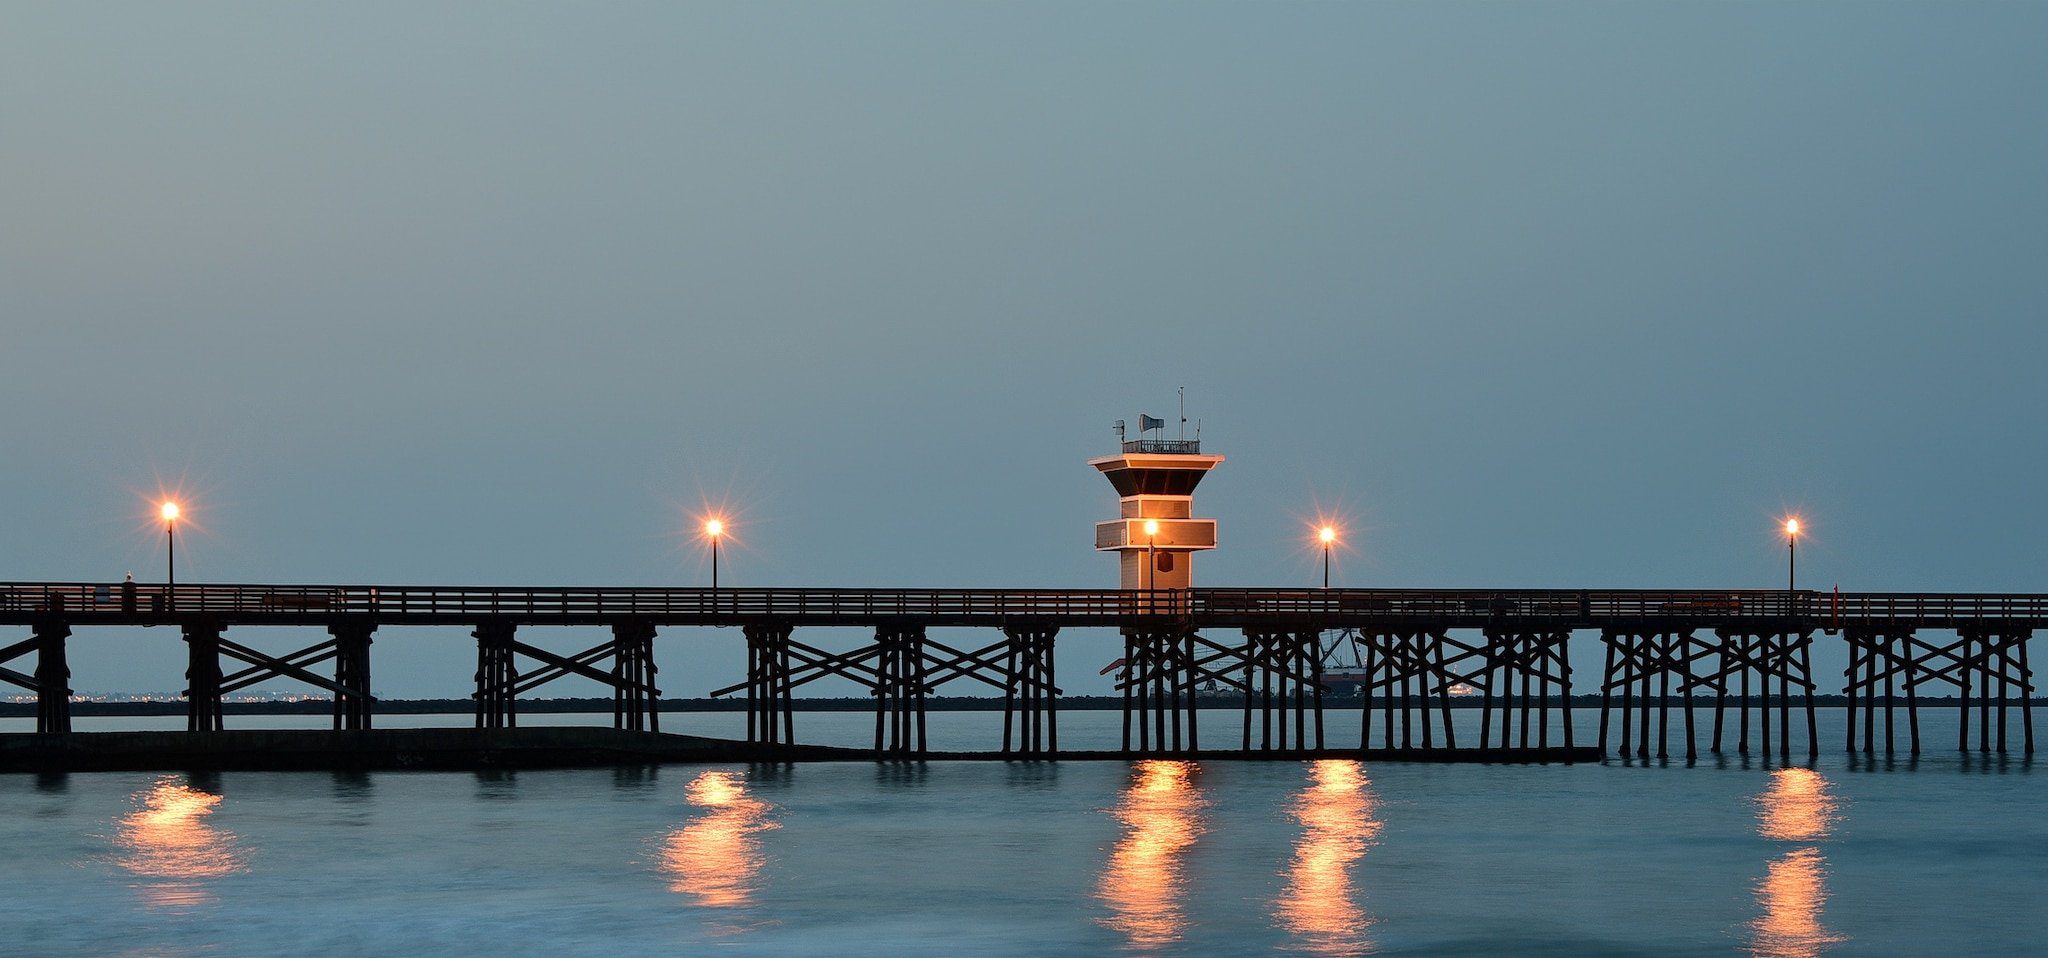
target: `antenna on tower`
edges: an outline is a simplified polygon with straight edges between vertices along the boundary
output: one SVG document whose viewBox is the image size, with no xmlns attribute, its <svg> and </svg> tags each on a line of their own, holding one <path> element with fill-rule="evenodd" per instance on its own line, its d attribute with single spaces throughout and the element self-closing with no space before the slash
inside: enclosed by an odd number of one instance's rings
<svg viewBox="0 0 2048 958">
<path fill-rule="evenodd" d="M 1186 427 L 1187 419 L 1185 415 L 1185 387 L 1181 386 L 1177 388 L 1179 400 L 1179 423 L 1178 438 L 1183 441 L 1186 439 Z"/>
<path fill-rule="evenodd" d="M 1126 425 L 1126 421 L 1122 419 L 1117 419 L 1114 424 L 1114 430 L 1118 436 L 1120 444 L 1125 441 Z"/>
</svg>

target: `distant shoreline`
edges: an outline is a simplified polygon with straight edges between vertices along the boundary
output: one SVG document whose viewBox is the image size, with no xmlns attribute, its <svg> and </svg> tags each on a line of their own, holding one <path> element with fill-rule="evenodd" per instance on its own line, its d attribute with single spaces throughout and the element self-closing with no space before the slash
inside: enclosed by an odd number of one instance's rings
<svg viewBox="0 0 2048 958">
<path fill-rule="evenodd" d="M 183 701 L 77 702 L 72 703 L 71 714 L 83 717 L 178 716 L 187 712 Z M 226 715 L 330 715 L 333 707 L 330 699 L 224 703 Z M 375 714 L 470 714 L 475 706 L 469 698 L 379 700 L 375 705 Z M 602 713 L 614 707 L 610 697 L 519 699 L 517 711 L 530 714 Z M 747 706 L 744 698 L 679 698 L 661 700 L 659 710 L 664 713 L 743 712 Z M 875 706 L 871 698 L 795 698 L 790 705 L 797 712 L 871 712 Z M 1003 698 L 976 696 L 946 697 L 932 696 L 926 699 L 927 712 L 1003 710 Z M 1121 696 L 1073 696 L 1059 699 L 1058 709 L 1071 711 L 1121 710 Z M 1243 709 L 1242 695 L 1201 695 L 1198 702 L 1203 709 Z M 34 718 L 38 710 L 34 702 L 0 702 L 0 718 Z M 1354 697 L 1324 697 L 1325 712 L 1358 709 L 1362 703 Z M 1450 702 L 1453 709 L 1479 709 L 1486 704 L 1481 696 L 1457 696 Z M 1845 695 L 1815 695 L 1814 706 L 1840 708 L 1849 704 Z M 1958 698 L 1923 696 L 1917 701 L 1922 708 L 1957 706 Z M 1599 695 L 1576 695 L 1571 698 L 1572 708 L 1598 708 L 1602 701 Z M 1712 708 L 1713 697 L 1694 697 L 1694 708 Z M 1787 705 L 1803 709 L 1804 701 L 1794 697 Z M 1670 699 L 1673 708 L 1683 707 L 1683 698 Z M 2019 707 L 2022 699 L 2008 699 L 2010 707 Z M 2035 698 L 2035 704 L 2048 705 L 2048 698 Z M 1906 700 L 1901 696 L 1893 704 L 1904 707 Z M 1725 704 L 1732 709 L 1735 698 L 1731 695 Z"/>
</svg>

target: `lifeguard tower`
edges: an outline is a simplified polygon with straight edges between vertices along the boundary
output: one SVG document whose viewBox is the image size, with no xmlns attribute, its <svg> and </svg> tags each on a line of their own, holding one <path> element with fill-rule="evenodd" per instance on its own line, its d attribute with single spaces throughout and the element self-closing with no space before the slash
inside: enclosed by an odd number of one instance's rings
<svg viewBox="0 0 2048 958">
<path fill-rule="evenodd" d="M 1122 589 L 1188 589 L 1191 584 L 1191 553 L 1216 547 L 1216 519 L 1192 518 L 1192 493 L 1206 473 L 1224 461 L 1224 456 L 1201 455 L 1199 433 L 1195 439 L 1146 438 L 1147 433 L 1163 431 L 1164 421 L 1140 415 L 1140 439 L 1125 439 L 1125 422 L 1115 423 L 1122 451 L 1118 455 L 1094 459 L 1088 463 L 1104 474 L 1120 495 L 1120 518 L 1096 524 L 1096 550 L 1119 553 Z"/>
</svg>

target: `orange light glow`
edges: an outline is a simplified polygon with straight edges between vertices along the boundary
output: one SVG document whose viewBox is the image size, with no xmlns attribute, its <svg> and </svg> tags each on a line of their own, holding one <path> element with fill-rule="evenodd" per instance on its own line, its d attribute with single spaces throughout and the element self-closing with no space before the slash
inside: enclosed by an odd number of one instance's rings
<svg viewBox="0 0 2048 958">
<path fill-rule="evenodd" d="M 1800 535 L 1802 526 L 1800 521 L 1797 517 L 1786 519 L 1783 524 L 1783 528 L 1785 533 L 1788 538 L 1796 538 Z"/>
<path fill-rule="evenodd" d="M 1836 819 L 1838 804 L 1828 791 L 1826 781 L 1816 770 L 1805 768 L 1785 768 L 1774 771 L 1769 791 L 1758 799 L 1758 832 L 1764 838 L 1786 841 L 1811 842 L 1827 837 Z"/>
<path fill-rule="evenodd" d="M 665 838 L 659 859 L 659 868 L 670 877 L 670 890 L 688 897 L 699 906 L 711 908 L 740 908 L 753 903 L 765 858 L 758 834 L 780 826 L 767 818 L 774 806 L 749 796 L 742 773 L 731 771 L 704 771 L 691 781 L 685 793 L 689 804 L 709 811 Z"/>
<path fill-rule="evenodd" d="M 1373 816 L 1373 802 L 1362 767 L 1357 761 L 1332 759 L 1315 762 L 1312 773 L 1315 780 L 1296 797 L 1291 813 L 1303 829 L 1288 872 L 1289 884 L 1275 905 L 1278 923 L 1299 939 L 1303 950 L 1312 954 L 1340 956 L 1363 955 L 1371 950 L 1365 932 L 1372 922 L 1359 905 L 1350 870 L 1373 843 L 1383 824 Z"/>
<path fill-rule="evenodd" d="M 1821 918 L 1826 898 L 1824 857 L 1818 848 L 1806 847 L 1794 851 L 1768 864 L 1766 874 L 1756 885 L 1756 898 L 1763 912 L 1751 925 L 1754 932 L 1752 954 L 1761 958 L 1814 958 L 1827 947 L 1845 940 L 1824 927 Z"/>
<path fill-rule="evenodd" d="M 173 501 L 166 501 L 161 504 L 159 512 L 162 519 L 167 522 L 173 522 L 180 518 L 181 510 L 179 504 Z"/>
<path fill-rule="evenodd" d="M 1819 847 L 1806 844 L 1827 838 L 1837 817 L 1838 803 L 1829 795 L 1825 779 L 1812 769 L 1790 768 L 1775 771 L 1769 790 L 1758 799 L 1758 832 L 1762 837 L 1804 844 L 1767 864 L 1765 875 L 1756 883 L 1755 894 L 1761 913 L 1752 923 L 1752 954 L 1772 958 L 1812 958 L 1845 939 L 1823 927 L 1822 920 L 1826 896 L 1826 861 Z"/>
<path fill-rule="evenodd" d="M 149 881 L 137 886 L 147 905 L 154 907 L 186 907 L 210 903 L 215 897 L 203 880 L 220 878 L 246 870 L 246 855 L 236 844 L 233 834 L 205 823 L 223 801 L 223 797 L 189 787 L 168 776 L 131 797 L 138 808 L 119 820 L 116 844 L 123 850 L 116 862 L 131 873 Z"/>
<path fill-rule="evenodd" d="M 1333 544 L 1337 537 L 1337 531 L 1333 526 L 1325 525 L 1320 528 L 1318 535 L 1319 541 L 1325 545 Z"/>
<path fill-rule="evenodd" d="M 725 530 L 725 526 L 722 520 L 714 518 L 706 521 L 704 524 L 705 535 L 715 538 L 722 536 Z"/>
<path fill-rule="evenodd" d="M 1144 531 L 1149 536 L 1156 536 L 1159 531 L 1160 527 L 1159 523 L 1155 520 L 1147 520 L 1144 524 Z"/>
<path fill-rule="evenodd" d="M 1112 913 L 1098 922 L 1124 935 L 1132 949 L 1151 950 L 1181 940 L 1188 924 L 1183 908 L 1185 855 L 1205 829 L 1200 810 L 1204 803 L 1194 781 L 1199 766 L 1185 761 L 1147 761 L 1138 764 L 1114 814 L 1125 829 L 1099 881 L 1096 894 Z"/>
</svg>

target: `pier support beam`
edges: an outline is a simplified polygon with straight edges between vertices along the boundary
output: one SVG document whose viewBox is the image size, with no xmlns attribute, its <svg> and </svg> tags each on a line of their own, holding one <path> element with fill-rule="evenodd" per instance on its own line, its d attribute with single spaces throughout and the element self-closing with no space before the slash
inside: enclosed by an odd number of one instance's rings
<svg viewBox="0 0 2048 958">
<path fill-rule="evenodd" d="M 1123 696 L 1122 751 L 1141 754 L 1192 752 L 1199 749 L 1196 684 L 1206 672 L 1197 662 L 1197 636 L 1192 630 L 1177 628 L 1130 628 L 1123 631 L 1124 652 L 1122 676 L 1117 684 Z"/>
<path fill-rule="evenodd" d="M 1059 691 L 1055 683 L 1054 650 L 1057 626 L 1049 624 L 1019 624 L 1005 625 L 1003 752 L 1033 755 L 1058 752 L 1057 704 Z"/>
<path fill-rule="evenodd" d="M 1456 748 L 1449 697 L 1450 688 L 1459 682 L 1449 650 L 1464 647 L 1451 641 L 1443 629 L 1399 629 L 1362 631 L 1366 678 L 1361 688 L 1363 703 L 1361 747 L 1371 748 L 1376 702 L 1384 724 L 1383 746 L 1389 748 L 1433 750 L 1438 747 L 1433 729 L 1440 717 L 1444 748 Z M 1432 708 L 1441 715 L 1431 716 Z"/>
<path fill-rule="evenodd" d="M 1753 681 L 1756 694 L 1754 703 L 1760 753 L 1766 759 L 1773 755 L 1773 724 L 1777 726 L 1776 751 L 1781 760 L 1791 760 L 1794 716 L 1803 712 L 1806 750 L 1810 759 L 1819 755 L 1818 733 L 1813 700 L 1815 684 L 1811 666 L 1812 631 L 1797 629 L 1717 630 L 1719 645 L 1713 650 L 1721 662 L 1712 678 L 1716 681 L 1715 748 L 1720 748 L 1724 705 L 1731 683 L 1737 689 L 1738 753 L 1749 754 Z"/>
<path fill-rule="evenodd" d="M 371 688 L 370 648 L 375 628 L 375 622 L 350 620 L 331 624 L 328 631 L 333 638 L 335 656 L 333 729 L 338 730 L 369 730 L 372 726 L 373 698 Z"/>
<path fill-rule="evenodd" d="M 31 638 L 0 648 L 0 664 L 33 652 L 38 656 L 36 666 L 32 674 L 0 666 L 0 682 L 18 686 L 35 694 L 38 706 L 36 732 L 45 734 L 69 732 L 71 728 L 70 677 L 66 653 L 66 640 L 71 633 L 67 621 L 54 617 L 42 617 L 34 622 Z"/>
<path fill-rule="evenodd" d="M 572 675 L 596 682 L 614 690 L 614 727 L 642 731 L 657 730 L 656 709 L 659 697 L 652 648 L 655 629 L 650 621 L 627 619 L 611 623 L 609 638 L 595 645 L 567 655 L 519 641 L 513 623 L 499 620 L 487 621 L 473 632 L 478 642 L 478 667 L 476 675 L 477 728 L 504 728 L 516 726 L 516 698 L 541 686 Z M 518 666 L 519 655 L 536 664 L 523 673 Z M 599 667 L 608 658 L 612 667 L 608 670 Z"/>
<path fill-rule="evenodd" d="M 2005 623 L 1990 623 L 1961 630 L 1954 661 L 1936 674 L 1952 674 L 1959 689 L 1959 751 L 1970 751 L 1971 706 L 1976 704 L 1977 752 L 2008 752 L 2008 727 L 2012 711 L 2019 712 L 2024 754 L 2032 754 L 2031 674 L 2026 664 L 2026 645 L 2032 630 Z M 2012 708 L 2015 690 L 2020 699 L 2018 710 Z"/>
<path fill-rule="evenodd" d="M 329 623 L 327 640 L 283 655 L 273 655 L 225 638 L 220 628 L 213 628 L 211 635 L 192 647 L 194 674 L 213 673 L 210 699 L 218 703 L 227 696 L 275 678 L 289 678 L 325 691 L 332 696 L 335 730 L 367 730 L 374 702 L 370 689 L 369 648 L 375 625 L 368 617 L 349 616 Z M 311 672 L 311 667 L 332 659 L 335 663 L 333 678 Z M 224 672 L 219 665 L 229 659 L 241 665 L 234 672 Z M 200 660 L 212 661 L 210 671 Z"/>
<path fill-rule="evenodd" d="M 1305 628 L 1280 631 L 1245 629 L 1245 645 L 1241 651 L 1244 704 L 1242 743 L 1243 750 L 1295 752 L 1325 748 L 1320 630 Z M 1254 727 L 1259 731 L 1254 745 Z"/>
<path fill-rule="evenodd" d="M 612 626 L 614 710 L 614 728 L 633 731 L 659 731 L 658 716 L 659 690 L 656 684 L 657 667 L 654 660 L 653 644 L 657 631 L 653 623 L 644 621 L 617 622 Z"/>
<path fill-rule="evenodd" d="M 1499 747 L 1531 747 L 1532 711 L 1535 725 L 1535 747 L 1550 747 L 1551 710 L 1558 711 L 1563 744 L 1567 749 L 1575 746 L 1571 710 L 1571 668 L 1569 662 L 1569 631 L 1487 628 L 1478 683 L 1483 693 L 1480 748 L 1492 746 L 1493 717 L 1498 703 Z M 1511 736 L 1518 732 L 1518 741 L 1511 742 Z"/>
<path fill-rule="evenodd" d="M 958 680 L 976 681 L 1004 694 L 1004 750 L 1037 753 L 1057 750 L 1056 702 L 1060 691 L 1054 683 L 1053 644 L 1057 629 L 1049 623 L 1025 620 L 1007 624 L 1003 639 L 977 648 L 958 648 L 930 637 L 922 625 L 897 621 L 879 622 L 872 642 L 847 651 L 831 652 L 792 639 L 788 623 L 761 622 L 746 626 L 748 663 L 746 681 L 710 691 L 713 698 L 744 691 L 747 702 L 749 742 L 792 743 L 792 689 L 827 677 L 849 680 L 866 689 L 875 701 L 875 748 L 878 752 L 908 755 L 928 751 L 925 716 L 928 695 L 944 684 Z"/>
<path fill-rule="evenodd" d="M 514 657 L 516 627 L 509 622 L 487 621 L 477 626 L 472 633 L 478 644 L 478 666 L 475 674 L 476 728 L 516 728 L 516 711 L 515 694 L 520 678 Z"/>
<path fill-rule="evenodd" d="M 1888 756 L 1895 754 L 1897 741 L 1895 722 L 1898 690 L 1914 672 L 1911 655 L 1916 633 L 1911 627 L 1851 627 L 1844 630 L 1849 657 L 1845 675 L 1847 749 L 1852 753 L 1859 751 L 1859 709 L 1861 732 L 1860 751 L 1867 755 L 1875 752 L 1879 710 L 1881 706 L 1884 726 L 1884 753 Z M 1913 753 L 1918 754 L 1917 721 L 1913 721 L 1914 732 L 1909 743 Z"/>
<path fill-rule="evenodd" d="M 37 667 L 35 673 L 38 709 L 36 732 L 46 734 L 71 732 L 70 673 L 66 651 L 66 641 L 70 633 L 69 627 L 61 622 L 49 622 L 36 625 L 34 636 L 38 651 Z"/>
<path fill-rule="evenodd" d="M 1675 696 L 1682 711 L 1685 758 L 1689 761 L 1697 758 L 1693 690 L 1714 683 L 1714 675 L 1697 675 L 1695 666 L 1718 649 L 1716 645 L 1696 639 L 1692 629 L 1667 630 L 1607 630 L 1601 635 L 1608 659 L 1603 679 L 1599 746 L 1603 755 L 1607 754 L 1614 693 L 1620 691 L 1620 728 L 1618 756 L 1648 759 L 1651 753 L 1651 731 L 1653 715 L 1656 723 L 1656 757 L 1663 759 L 1670 757 L 1670 711 Z M 1718 744 L 1719 712 L 1717 708 L 1716 723 Z"/>
<path fill-rule="evenodd" d="M 220 655 L 224 628 L 218 624 L 201 622 L 184 624 L 181 634 L 188 648 L 187 688 L 185 692 L 188 702 L 188 732 L 217 731 L 224 729 L 222 678 Z"/>
<path fill-rule="evenodd" d="M 747 739 L 749 743 L 793 744 L 792 678 L 790 637 L 794 629 L 787 622 L 746 625 L 743 629 L 748 655 L 746 690 Z"/>
<path fill-rule="evenodd" d="M 875 747 L 877 751 L 903 755 L 926 752 L 925 700 L 928 689 L 925 673 L 926 657 L 924 649 L 925 631 L 921 625 L 890 624 L 879 627 L 876 633 L 878 681 L 873 691 L 876 698 Z"/>
</svg>

